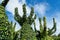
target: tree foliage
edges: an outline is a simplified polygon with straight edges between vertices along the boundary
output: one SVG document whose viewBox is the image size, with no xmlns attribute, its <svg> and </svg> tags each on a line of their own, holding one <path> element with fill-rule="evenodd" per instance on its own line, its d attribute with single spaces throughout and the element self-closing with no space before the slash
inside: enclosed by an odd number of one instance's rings
<svg viewBox="0 0 60 40">
<path fill-rule="evenodd" d="M 17 33 L 16 34 L 15 30 L 16 22 L 13 26 L 13 23 L 8 21 L 8 18 L 5 11 L 5 7 L 7 4 L 9 0 L 4 0 L 0 5 L 0 40 L 14 40 L 12 39 L 16 40 L 14 38 Z"/>
</svg>

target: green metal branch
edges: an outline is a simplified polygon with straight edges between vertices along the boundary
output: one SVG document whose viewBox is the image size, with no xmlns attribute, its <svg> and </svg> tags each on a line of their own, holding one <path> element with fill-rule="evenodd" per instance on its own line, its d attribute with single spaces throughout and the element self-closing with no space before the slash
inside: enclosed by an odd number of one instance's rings
<svg viewBox="0 0 60 40">
<path fill-rule="evenodd" d="M 40 17 L 39 19 L 40 27 L 40 33 L 44 32 L 43 31 L 42 21 Z"/>
<path fill-rule="evenodd" d="M 49 29 L 48 31 L 48 35 L 51 35 L 56 32 L 56 25 L 55 18 L 53 18 L 53 25 L 52 29 Z"/>
</svg>

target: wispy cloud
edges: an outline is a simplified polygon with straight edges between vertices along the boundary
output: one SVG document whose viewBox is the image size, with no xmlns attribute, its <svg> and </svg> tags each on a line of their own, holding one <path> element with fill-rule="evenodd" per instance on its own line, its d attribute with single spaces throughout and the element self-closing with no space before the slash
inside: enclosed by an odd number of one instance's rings
<svg viewBox="0 0 60 40">
<path fill-rule="evenodd" d="M 8 4 L 7 5 L 6 9 L 11 12 L 12 12 L 14 16 L 14 13 L 15 15 L 14 10 L 17 6 L 18 7 L 18 11 L 20 16 L 24 15 L 23 14 L 23 12 L 22 5 L 27 3 L 26 2 L 25 0 L 18 1 L 20 0 L 10 0 Z M 30 13 L 30 7 L 26 5 L 27 13 Z"/>
<path fill-rule="evenodd" d="M 43 16 L 46 12 L 48 9 L 49 4 L 47 3 L 39 3 L 41 4 L 36 4 L 34 7 L 36 13 L 38 13 L 38 15 L 42 15 Z"/>
</svg>

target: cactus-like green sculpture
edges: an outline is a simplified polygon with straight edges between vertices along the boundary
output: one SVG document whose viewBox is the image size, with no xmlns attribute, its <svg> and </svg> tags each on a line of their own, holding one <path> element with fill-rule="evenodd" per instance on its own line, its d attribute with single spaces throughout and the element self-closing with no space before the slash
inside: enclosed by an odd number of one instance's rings
<svg viewBox="0 0 60 40">
<path fill-rule="evenodd" d="M 15 8 L 15 17 L 14 17 L 17 22 L 22 26 L 24 22 L 26 22 L 31 25 L 33 23 L 36 18 L 36 16 L 33 18 L 32 19 L 34 12 L 34 8 L 32 6 L 31 9 L 30 16 L 28 18 L 26 15 L 26 5 L 24 3 L 23 8 L 23 17 L 19 16 L 18 12 L 18 8 Z"/>
<path fill-rule="evenodd" d="M 42 34 L 43 30 L 43 27 L 41 18 L 39 18 L 40 27 L 40 31 Z"/>
<path fill-rule="evenodd" d="M 48 35 L 51 35 L 56 32 L 56 25 L 55 18 L 53 18 L 53 25 L 52 29 L 48 29 Z"/>
<path fill-rule="evenodd" d="M 43 23 L 44 21 L 43 28 L 44 26 L 43 31 L 43 35 L 46 36 L 47 34 L 47 30 L 46 21 L 46 17 L 43 17 Z"/>
<path fill-rule="evenodd" d="M 40 26 L 40 31 L 37 31 L 35 26 L 35 31 L 35 32 L 39 34 L 36 34 L 37 39 L 40 40 L 46 39 L 47 40 L 48 37 L 52 39 L 50 36 L 54 33 L 56 32 L 56 23 L 54 17 L 53 20 L 53 28 L 48 30 L 47 31 L 46 21 L 46 17 L 43 17 L 43 22 L 44 24 L 42 26 L 41 18 L 39 18 Z M 35 23 L 33 24 L 35 25 Z M 54 31 L 53 32 L 53 30 L 54 30 Z"/>
<path fill-rule="evenodd" d="M 20 31 L 20 36 L 21 34 L 20 38 L 21 36 L 21 40 L 36 40 L 36 37 L 34 32 L 32 28 L 31 27 L 32 22 L 33 23 L 36 18 L 36 14 L 33 19 L 34 9 L 35 8 L 31 7 L 31 11 L 29 16 L 27 18 L 26 13 L 26 5 L 24 3 L 23 8 L 23 16 L 21 17 L 18 13 L 18 8 L 15 8 L 15 18 L 14 16 L 15 19 L 22 27 Z M 23 37 L 24 37 L 24 38 L 23 39 Z"/>
</svg>

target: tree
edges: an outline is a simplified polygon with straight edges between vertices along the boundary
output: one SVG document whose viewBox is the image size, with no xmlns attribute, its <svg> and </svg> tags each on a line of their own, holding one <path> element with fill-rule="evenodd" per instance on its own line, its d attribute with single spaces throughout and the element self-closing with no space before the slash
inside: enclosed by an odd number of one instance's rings
<svg viewBox="0 0 60 40">
<path fill-rule="evenodd" d="M 9 0 L 4 0 L 0 5 L 0 40 L 16 40 L 15 35 L 16 37 L 17 33 L 15 31 L 16 22 L 13 26 L 13 23 L 8 21 L 8 18 L 5 12 L 5 7 L 7 4 Z"/>
<path fill-rule="evenodd" d="M 2 2 L 2 4 L 0 5 L 0 40 L 8 40 L 8 34 L 10 35 L 8 32 L 7 29 L 8 26 L 6 28 L 6 25 L 10 24 L 8 23 L 8 20 L 6 14 L 5 14 L 5 7 L 8 1 L 6 1 L 4 0 L 4 2 Z M 6 2 L 6 3 L 5 2 Z M 5 5 L 4 5 L 5 4 Z"/>
<path fill-rule="evenodd" d="M 0 4 L 5 7 L 7 4 L 9 0 L 5 0 Z"/>
</svg>

